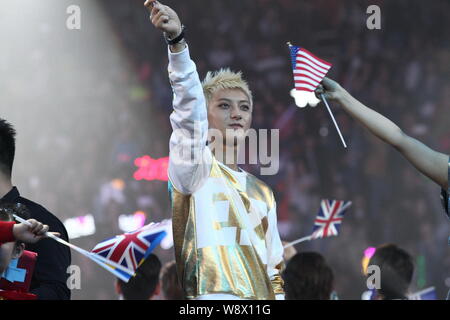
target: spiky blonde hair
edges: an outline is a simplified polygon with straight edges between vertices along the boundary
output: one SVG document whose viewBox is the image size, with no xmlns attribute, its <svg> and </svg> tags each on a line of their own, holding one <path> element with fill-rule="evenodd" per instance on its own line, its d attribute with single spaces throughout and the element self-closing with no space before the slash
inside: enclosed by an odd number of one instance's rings
<svg viewBox="0 0 450 320">
<path fill-rule="evenodd" d="M 247 95 L 249 99 L 251 104 L 253 104 L 253 98 L 252 93 L 249 88 L 248 83 L 243 79 L 241 71 L 237 72 L 233 72 L 228 68 L 223 68 L 219 70 L 212 72 L 208 72 L 205 78 L 202 83 L 204 93 L 207 103 L 211 100 L 214 94 L 217 90 L 224 89 L 240 89 Z"/>
</svg>

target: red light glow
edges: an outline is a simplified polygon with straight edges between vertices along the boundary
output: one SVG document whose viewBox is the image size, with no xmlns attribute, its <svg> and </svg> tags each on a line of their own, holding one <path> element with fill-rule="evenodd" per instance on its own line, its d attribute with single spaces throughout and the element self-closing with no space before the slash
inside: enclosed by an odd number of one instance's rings
<svg viewBox="0 0 450 320">
<path fill-rule="evenodd" d="M 136 159 L 135 158 L 134 164 L 138 167 L 137 171 L 133 175 L 134 179 L 139 181 L 143 180 L 154 181 L 152 180 L 168 181 L 168 175 L 167 171 L 168 167 L 169 157 L 166 157 L 158 159 L 154 159 L 147 155 Z"/>
</svg>

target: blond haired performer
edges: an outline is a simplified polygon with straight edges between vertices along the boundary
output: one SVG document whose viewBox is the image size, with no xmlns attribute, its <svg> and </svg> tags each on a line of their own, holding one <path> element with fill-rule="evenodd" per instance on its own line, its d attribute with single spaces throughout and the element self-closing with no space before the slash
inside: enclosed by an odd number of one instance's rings
<svg viewBox="0 0 450 320">
<path fill-rule="evenodd" d="M 204 82 L 200 82 L 195 63 L 190 59 L 189 50 L 184 38 L 184 29 L 176 13 L 170 8 L 158 2 L 148 0 L 144 5 L 151 10 L 151 20 L 154 26 L 162 31 L 169 46 L 169 76 L 174 94 L 173 106 L 174 110 L 170 117 L 173 132 L 170 140 L 169 189 L 172 204 L 174 240 L 177 269 L 187 299 L 284 299 L 283 282 L 280 275 L 283 258 L 283 249 L 277 228 L 276 205 L 272 190 L 261 181 L 238 167 L 236 161 L 239 147 L 251 125 L 253 107 L 252 94 L 240 73 L 234 73 L 227 69 L 208 74 Z M 208 129 L 213 129 L 215 139 L 208 140 Z"/>
</svg>

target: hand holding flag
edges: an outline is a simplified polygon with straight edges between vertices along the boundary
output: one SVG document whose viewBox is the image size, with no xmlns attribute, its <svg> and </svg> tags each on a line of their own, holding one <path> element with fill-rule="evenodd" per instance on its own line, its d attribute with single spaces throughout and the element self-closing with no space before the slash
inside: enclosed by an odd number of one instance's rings
<svg viewBox="0 0 450 320">
<path fill-rule="evenodd" d="M 160 223 L 152 223 L 141 228 L 133 232 L 120 235 L 102 242 L 95 246 L 91 253 L 70 243 L 58 237 L 55 233 L 45 232 L 45 236 L 50 238 L 78 252 L 91 260 L 123 281 L 128 282 L 135 274 L 137 269 L 158 245 L 161 243 L 162 247 L 166 249 L 170 248 L 173 244 L 172 233 L 172 225 L 171 220 L 165 220 Z M 29 222 L 15 215 L 13 217 L 20 222 L 29 225 Z M 170 235 L 169 239 L 163 239 L 168 235 Z"/>
<path fill-rule="evenodd" d="M 309 104 L 313 106 L 317 105 L 319 101 L 317 98 L 321 98 L 325 104 L 343 144 L 346 149 L 347 146 L 327 101 L 325 96 L 320 92 L 315 96 L 316 90 L 332 66 L 332 64 L 315 56 L 310 52 L 303 48 L 291 45 L 288 41 L 288 45 L 291 53 L 292 66 L 294 75 L 295 89 L 291 91 L 291 96 L 294 97 L 297 106 L 304 107 Z"/>
<path fill-rule="evenodd" d="M 49 228 L 48 226 L 41 223 L 33 219 L 26 220 L 22 218 L 15 214 L 13 214 L 14 219 L 20 223 L 15 225 L 14 226 L 13 232 L 16 239 L 22 241 L 26 243 L 35 243 L 40 240 L 47 237 L 50 238 L 57 238 L 61 235 L 56 232 L 48 232 Z"/>
<path fill-rule="evenodd" d="M 337 82 L 329 78 L 325 77 L 324 77 L 320 84 L 318 86 L 315 91 L 315 94 L 318 98 L 322 95 L 327 99 L 334 101 L 338 101 L 342 98 L 343 94 L 345 91 Z"/>
</svg>

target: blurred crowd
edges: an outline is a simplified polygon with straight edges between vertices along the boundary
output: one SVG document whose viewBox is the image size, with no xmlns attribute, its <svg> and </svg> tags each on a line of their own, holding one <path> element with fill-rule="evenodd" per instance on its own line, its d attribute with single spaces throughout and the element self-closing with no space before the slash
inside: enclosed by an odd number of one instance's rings
<svg viewBox="0 0 450 320">
<path fill-rule="evenodd" d="M 253 127 L 257 129 L 280 129 L 280 170 L 277 175 L 260 177 L 273 188 L 277 202 L 280 234 L 284 241 L 291 241 L 310 234 L 321 199 L 352 200 L 353 205 L 346 214 L 339 237 L 315 241 L 297 246 L 298 251 L 317 251 L 324 255 L 335 274 L 335 290 L 341 299 L 359 299 L 366 286 L 361 270 L 361 259 L 366 248 L 388 242 L 397 243 L 413 255 L 416 267 L 412 287 L 417 290 L 434 285 L 440 298 L 444 297 L 450 286 L 450 258 L 447 242 L 450 228 L 439 202 L 439 189 L 419 174 L 393 150 L 369 135 L 337 106 L 332 106 L 349 148 L 343 148 L 327 112 L 322 106 L 298 109 L 289 94 L 294 85 L 287 42 L 304 47 L 333 64 L 330 75 L 360 101 L 390 118 L 406 132 L 439 151 L 448 153 L 450 149 L 449 105 L 450 97 L 450 39 L 448 35 L 450 2 L 444 0 L 422 1 L 349 1 L 327 0 L 310 1 L 288 0 L 271 1 L 267 0 L 216 1 L 192 0 L 183 2 L 169 0 L 165 4 L 175 7 L 187 29 L 187 39 L 201 78 L 210 70 L 226 67 L 243 71 L 254 94 Z M 142 1 L 100 0 L 100 5 L 108 17 L 115 39 L 125 54 L 130 68 L 120 68 L 107 51 L 83 70 L 72 70 L 84 76 L 76 92 L 62 84 L 59 96 L 75 98 L 81 92 L 88 96 L 89 108 L 81 106 L 59 123 L 36 136 L 35 151 L 55 153 L 58 157 L 44 156 L 26 171 L 17 173 L 17 178 L 29 182 L 22 187 L 27 195 L 44 203 L 63 220 L 74 216 L 93 214 L 97 223 L 97 232 L 94 236 L 73 240 L 77 244 L 88 249 L 104 238 L 120 232 L 117 223 L 119 215 L 142 211 L 146 213 L 148 222 L 171 218 L 165 181 L 136 181 L 134 159 L 147 154 L 156 159 L 168 156 L 172 94 L 167 75 L 167 48 L 160 33 L 152 28 Z M 73 257 L 85 273 L 82 293 L 73 292 L 73 298 L 105 299 L 114 297 L 113 290 L 103 283 L 114 283 L 91 262 Z M 375 3 L 381 7 L 381 31 L 366 28 L 367 6 Z M 91 73 L 96 63 L 109 64 L 99 84 Z M 164 263 L 173 259 L 172 251 L 158 250 L 157 254 Z M 242 166 L 246 170 L 259 176 L 259 166 Z M 61 63 L 70 68 L 67 57 L 61 56 Z M 55 96 L 55 110 L 60 107 Z"/>
</svg>

